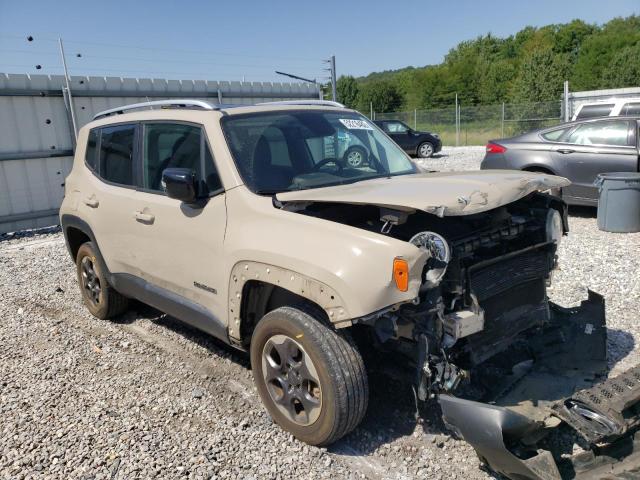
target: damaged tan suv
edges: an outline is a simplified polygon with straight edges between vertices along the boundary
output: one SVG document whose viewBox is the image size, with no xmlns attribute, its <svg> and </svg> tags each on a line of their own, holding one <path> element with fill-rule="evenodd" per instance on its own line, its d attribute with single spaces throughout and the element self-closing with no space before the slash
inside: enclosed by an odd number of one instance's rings
<svg viewBox="0 0 640 480">
<path fill-rule="evenodd" d="M 564 178 L 525 172 L 491 171 L 448 173 L 422 173 L 404 152 L 367 118 L 336 103 L 319 101 L 281 102 L 250 106 L 227 107 L 194 100 L 140 103 L 103 112 L 80 131 L 73 169 L 67 179 L 61 222 L 86 306 L 99 319 L 124 313 L 130 298 L 144 302 L 249 353 L 256 385 L 268 412 L 280 426 L 311 445 L 328 445 L 355 428 L 366 413 L 368 398 L 367 368 L 362 353 L 373 350 L 379 358 L 402 358 L 418 399 L 442 411 L 445 423 L 474 446 L 485 466 L 514 479 L 549 479 L 630 471 L 638 466 L 631 436 L 639 421 L 634 408 L 640 396 L 640 371 L 633 370 L 611 381 L 600 378 L 606 371 L 606 333 L 603 299 L 592 292 L 579 308 L 564 309 L 548 301 L 546 290 L 557 264 L 556 249 L 568 228 L 565 203 L 545 192 L 569 184 Z M 579 455 L 570 456 L 548 439 L 560 428 L 571 430 L 584 448 Z M 356 167 L 343 155 L 345 142 L 362 146 L 363 157 Z"/>
</svg>

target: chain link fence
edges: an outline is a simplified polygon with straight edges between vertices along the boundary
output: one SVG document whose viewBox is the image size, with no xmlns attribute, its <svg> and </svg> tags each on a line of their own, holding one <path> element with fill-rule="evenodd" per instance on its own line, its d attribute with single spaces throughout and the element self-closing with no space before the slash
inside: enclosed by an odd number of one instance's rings
<svg viewBox="0 0 640 480">
<path fill-rule="evenodd" d="M 440 135 L 445 146 L 485 145 L 488 140 L 513 136 L 532 130 L 555 125 L 562 122 L 562 101 L 557 101 L 522 104 L 501 104 L 482 106 L 454 106 L 449 108 L 380 113 L 373 112 L 373 120 L 401 120 L 416 130 L 430 131 Z"/>
</svg>

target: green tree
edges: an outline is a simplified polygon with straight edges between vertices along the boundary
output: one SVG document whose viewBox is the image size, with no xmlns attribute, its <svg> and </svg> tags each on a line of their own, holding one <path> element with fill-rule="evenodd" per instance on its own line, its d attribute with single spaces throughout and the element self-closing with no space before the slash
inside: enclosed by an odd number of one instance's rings
<svg viewBox="0 0 640 480">
<path fill-rule="evenodd" d="M 574 20 L 566 24 L 556 24 L 539 27 L 526 27 L 505 39 L 488 34 L 460 43 L 449 51 L 442 63 L 417 68 L 413 67 L 372 73 L 368 76 L 355 79 L 362 92 L 358 95 L 357 106 L 367 113 L 372 99 L 385 104 L 382 109 L 376 107 L 376 111 L 404 109 L 453 107 L 456 94 L 464 106 L 499 103 L 503 101 L 534 102 L 560 99 L 563 82 L 568 79 L 572 90 L 580 90 L 640 85 L 640 79 L 637 73 L 640 68 L 637 46 L 640 42 L 640 16 L 635 15 L 625 18 L 616 18 L 601 26 Z M 401 105 L 387 106 L 375 91 L 381 82 L 385 89 L 394 88 L 400 99 Z"/>
<path fill-rule="evenodd" d="M 640 85 L 640 43 L 635 45 L 626 47 L 615 54 L 603 75 L 604 84 L 609 88 L 618 88 L 631 87 Z"/>
<path fill-rule="evenodd" d="M 361 112 L 368 113 L 372 105 L 375 112 L 388 112 L 397 111 L 401 106 L 403 102 L 403 98 L 397 86 L 391 80 L 376 80 L 362 85 L 359 91 L 357 99 L 357 104 L 358 108 Z"/>
<path fill-rule="evenodd" d="M 569 69 L 569 63 L 568 54 L 554 54 L 552 49 L 541 49 L 533 51 L 527 55 L 520 66 L 520 70 L 513 87 L 513 98 L 516 102 L 521 103 L 548 101 L 559 99 L 563 89 L 563 82 L 567 77 Z"/>
<path fill-rule="evenodd" d="M 640 16 L 632 16 L 625 19 L 617 18 L 612 20 L 584 40 L 581 46 L 574 66 L 571 80 L 573 89 L 580 90 L 609 88 L 607 81 L 609 77 L 608 71 L 615 56 L 624 49 L 640 43 Z"/>
<path fill-rule="evenodd" d="M 356 108 L 357 104 L 357 98 L 359 90 L 358 84 L 353 76 L 341 76 L 336 83 L 337 96 L 338 101 L 350 108 Z"/>
</svg>

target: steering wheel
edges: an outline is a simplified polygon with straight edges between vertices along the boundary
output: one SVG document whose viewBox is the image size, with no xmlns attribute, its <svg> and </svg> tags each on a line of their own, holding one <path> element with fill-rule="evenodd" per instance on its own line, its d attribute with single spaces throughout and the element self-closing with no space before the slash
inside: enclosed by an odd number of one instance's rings
<svg viewBox="0 0 640 480">
<path fill-rule="evenodd" d="M 323 166 L 330 164 L 335 164 L 338 169 L 339 173 L 340 171 L 341 173 L 344 168 L 344 166 L 341 160 L 334 158 L 327 158 L 322 160 L 313 166 L 313 170 L 315 171 L 319 171 Z"/>
</svg>

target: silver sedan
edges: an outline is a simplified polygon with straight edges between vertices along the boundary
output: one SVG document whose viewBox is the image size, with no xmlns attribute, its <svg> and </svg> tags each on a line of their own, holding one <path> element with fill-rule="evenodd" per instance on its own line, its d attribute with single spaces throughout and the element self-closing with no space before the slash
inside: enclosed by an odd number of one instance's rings
<svg viewBox="0 0 640 480">
<path fill-rule="evenodd" d="M 567 203 L 578 205 L 597 205 L 598 190 L 594 183 L 598 174 L 606 172 L 639 172 L 639 163 L 638 130 L 640 117 L 606 117 L 568 123 L 553 127 L 531 132 L 511 138 L 490 141 L 486 147 L 486 153 L 481 165 L 481 169 L 511 169 L 544 172 L 568 178 L 573 184 L 556 193 L 561 194 Z"/>
</svg>

